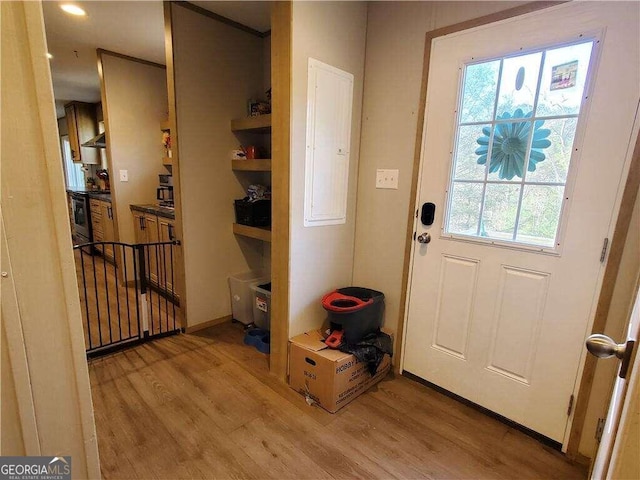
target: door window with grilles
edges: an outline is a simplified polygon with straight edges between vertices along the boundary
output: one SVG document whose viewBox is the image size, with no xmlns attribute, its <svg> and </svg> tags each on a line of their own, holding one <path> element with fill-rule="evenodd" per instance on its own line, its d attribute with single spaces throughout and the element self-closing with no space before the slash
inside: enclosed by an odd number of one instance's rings
<svg viewBox="0 0 640 480">
<path fill-rule="evenodd" d="M 462 78 L 450 183 L 448 189 L 448 201 L 444 233 L 453 237 L 468 237 L 492 242 L 537 247 L 543 250 L 555 250 L 559 245 L 558 234 L 574 148 L 579 115 L 585 99 L 587 80 L 595 39 L 580 43 L 551 48 L 465 65 Z"/>
</svg>

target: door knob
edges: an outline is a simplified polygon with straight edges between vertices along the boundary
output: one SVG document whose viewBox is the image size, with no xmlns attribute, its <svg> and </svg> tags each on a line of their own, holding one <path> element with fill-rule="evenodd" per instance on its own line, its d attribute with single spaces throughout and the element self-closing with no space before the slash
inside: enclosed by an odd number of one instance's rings
<svg viewBox="0 0 640 480">
<path fill-rule="evenodd" d="M 602 334 L 592 334 L 586 341 L 586 347 L 591 354 L 599 358 L 608 358 L 615 356 L 620 359 L 623 358 L 627 346 L 626 343 L 621 344 L 617 344 L 614 340 L 607 336 Z"/>
<path fill-rule="evenodd" d="M 431 239 L 431 237 L 430 233 L 426 232 L 424 232 L 417 237 L 417 240 L 419 243 L 426 244 L 430 243 Z"/>
<path fill-rule="evenodd" d="M 586 339 L 586 347 L 590 353 L 599 358 L 609 358 L 614 356 L 621 360 L 620 370 L 618 374 L 620 378 L 626 378 L 632 355 L 635 343 L 633 340 L 629 340 L 625 343 L 617 344 L 614 340 L 607 336 L 602 334 L 593 334 Z"/>
</svg>

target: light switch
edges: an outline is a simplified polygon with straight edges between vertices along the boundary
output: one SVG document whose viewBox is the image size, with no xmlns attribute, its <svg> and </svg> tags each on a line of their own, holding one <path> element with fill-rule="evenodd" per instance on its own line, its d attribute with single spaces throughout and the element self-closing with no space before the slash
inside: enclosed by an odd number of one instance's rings
<svg viewBox="0 0 640 480">
<path fill-rule="evenodd" d="M 399 170 L 395 169 L 376 169 L 376 188 L 381 189 L 398 189 L 398 182 Z"/>
<path fill-rule="evenodd" d="M 119 170 L 119 177 L 121 182 L 128 182 L 128 170 Z"/>
</svg>

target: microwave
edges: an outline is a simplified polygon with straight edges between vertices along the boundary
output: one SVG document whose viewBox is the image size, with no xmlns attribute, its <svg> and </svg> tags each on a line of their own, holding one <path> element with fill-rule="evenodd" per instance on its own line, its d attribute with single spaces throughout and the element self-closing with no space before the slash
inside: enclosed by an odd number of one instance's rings
<svg viewBox="0 0 640 480">
<path fill-rule="evenodd" d="M 157 200 L 165 202 L 172 201 L 173 201 L 173 188 L 171 187 L 161 186 L 157 188 Z"/>
<path fill-rule="evenodd" d="M 159 174 L 159 185 L 162 187 L 173 187 L 173 179 L 171 174 Z"/>
</svg>

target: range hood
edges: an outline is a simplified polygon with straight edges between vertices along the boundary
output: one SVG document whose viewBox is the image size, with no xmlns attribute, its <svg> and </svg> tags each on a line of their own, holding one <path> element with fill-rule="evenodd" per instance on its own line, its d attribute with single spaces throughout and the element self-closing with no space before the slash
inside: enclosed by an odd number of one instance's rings
<svg viewBox="0 0 640 480">
<path fill-rule="evenodd" d="M 80 145 L 83 147 L 100 148 L 106 148 L 106 144 L 105 133 L 103 132 L 92 138 L 86 142 Z"/>
</svg>

